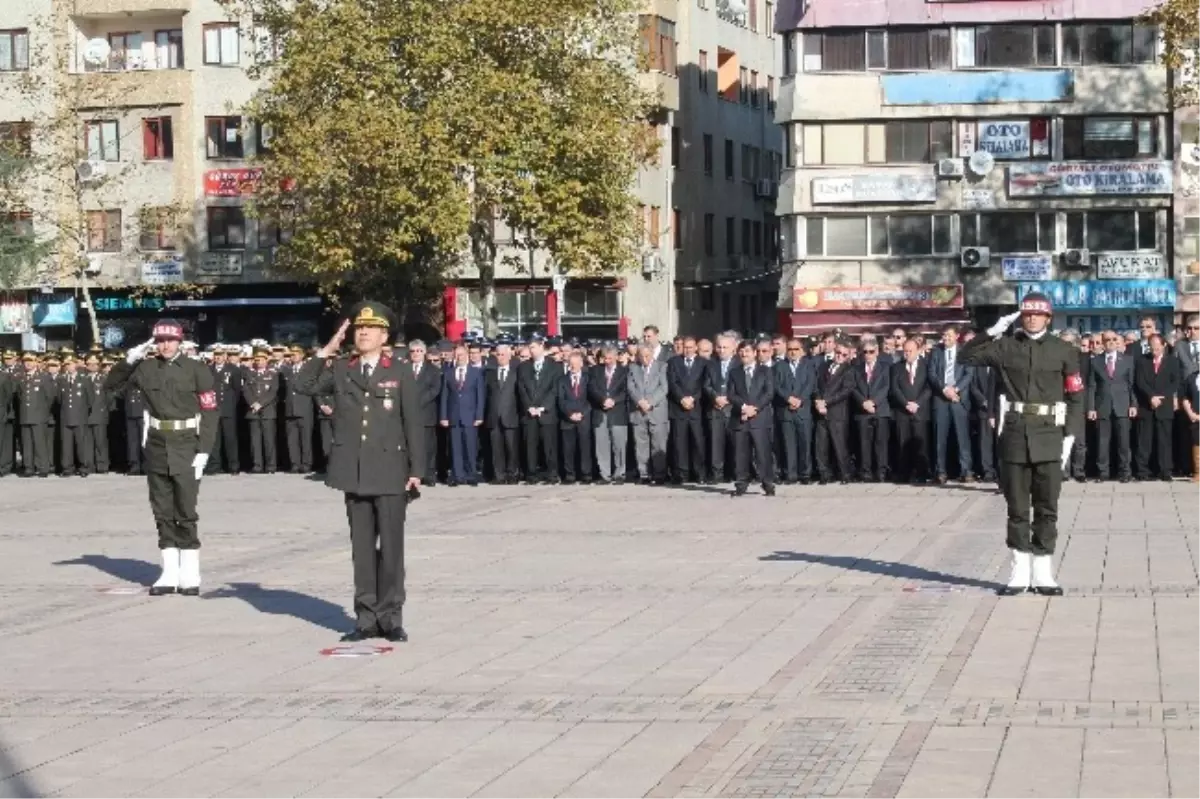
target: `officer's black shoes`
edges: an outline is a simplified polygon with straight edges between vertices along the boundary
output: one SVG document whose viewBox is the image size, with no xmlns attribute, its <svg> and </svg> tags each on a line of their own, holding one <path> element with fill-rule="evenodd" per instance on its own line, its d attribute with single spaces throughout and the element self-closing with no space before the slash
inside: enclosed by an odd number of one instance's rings
<svg viewBox="0 0 1200 799">
<path fill-rule="evenodd" d="M 382 637 L 388 641 L 394 643 L 403 643 L 408 641 L 408 637 L 403 627 L 397 626 L 383 633 Z"/>
<path fill-rule="evenodd" d="M 1124 484 L 1131 482 L 1132 478 L 1128 475 L 1125 475 L 1119 478 L 1119 482 Z"/>
<path fill-rule="evenodd" d="M 776 496 L 776 490 L 774 485 L 766 485 L 762 488 L 764 489 L 764 494 L 768 497 L 772 497 Z"/>
<path fill-rule="evenodd" d="M 960 479 L 960 481 L 965 484 L 974 484 L 977 480 L 974 474 L 969 473 L 964 475 Z"/>
<path fill-rule="evenodd" d="M 1075 481 L 1082 484 L 1087 482 L 1087 477 L 1083 474 L 1079 474 L 1074 477 Z"/>
<path fill-rule="evenodd" d="M 1060 586 L 1054 585 L 1056 586 L 1035 586 L 1032 590 L 1039 595 L 1048 597 L 1057 596 L 1062 596 L 1064 592 Z"/>
<path fill-rule="evenodd" d="M 356 628 L 352 631 L 341 636 L 340 641 L 349 643 L 365 641 L 374 638 L 378 638 L 384 636 L 376 625 L 369 628 Z"/>
<path fill-rule="evenodd" d="M 171 595 L 178 592 L 177 586 L 168 585 L 160 586 L 156 585 L 152 585 L 148 592 L 150 596 L 158 596 Z"/>
<path fill-rule="evenodd" d="M 734 492 L 733 496 L 741 496 L 747 493 L 748 485 L 744 483 L 736 483 Z"/>
<path fill-rule="evenodd" d="M 935 479 L 935 482 L 940 485 L 945 485 L 948 481 L 948 477 L 944 474 L 938 474 Z"/>
<path fill-rule="evenodd" d="M 1028 587 L 1016 586 L 1002 586 L 997 592 L 998 595 L 1003 597 L 1023 595 L 1031 590 Z"/>
</svg>

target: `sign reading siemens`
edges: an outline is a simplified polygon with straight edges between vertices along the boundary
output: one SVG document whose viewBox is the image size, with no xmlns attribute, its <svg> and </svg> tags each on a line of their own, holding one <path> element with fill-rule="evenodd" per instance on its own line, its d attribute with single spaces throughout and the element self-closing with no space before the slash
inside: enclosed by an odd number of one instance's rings
<svg viewBox="0 0 1200 799">
<path fill-rule="evenodd" d="M 1057 310 L 1086 309 L 1134 309 L 1164 307 L 1174 308 L 1176 301 L 1176 286 L 1174 281 L 1166 279 L 1144 280 L 1062 281 L 1049 281 L 1022 283 L 1018 285 L 1018 302 L 1031 292 L 1040 292 L 1049 297 Z"/>
<path fill-rule="evenodd" d="M 1148 195 L 1169 194 L 1173 193 L 1173 170 L 1171 161 L 1119 161 L 1115 162 L 1067 162 L 1015 164 L 1009 167 L 1009 197 L 1116 195 Z"/>
</svg>

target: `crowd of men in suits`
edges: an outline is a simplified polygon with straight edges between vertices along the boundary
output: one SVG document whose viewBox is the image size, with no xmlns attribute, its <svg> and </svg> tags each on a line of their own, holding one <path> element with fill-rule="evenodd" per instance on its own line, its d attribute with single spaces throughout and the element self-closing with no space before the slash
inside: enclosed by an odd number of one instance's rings
<svg viewBox="0 0 1200 799">
<path fill-rule="evenodd" d="M 777 483 L 995 481 L 997 470 L 995 441 L 1002 400 L 993 370 L 960 364 L 957 351 L 975 332 L 951 325 L 936 336 L 910 335 L 903 329 L 851 338 L 838 330 L 808 341 L 784 336 L 745 337 L 731 331 L 710 338 L 682 337 L 664 343 L 653 325 L 625 342 L 583 342 L 534 336 L 527 340 L 472 336 L 458 343 L 407 341 L 388 353 L 411 367 L 419 388 L 421 425 L 426 434 L 427 484 L 623 482 L 718 484 L 732 479 L 738 495 L 755 479 L 771 495 Z M 1172 347 L 1146 318 L 1136 334 L 1059 332 L 1080 347 L 1081 374 L 1087 386 L 1085 430 L 1076 431 L 1069 471 L 1077 480 L 1165 479 L 1198 471 L 1200 321 L 1193 317 Z M 18 470 L 28 476 L 101 474 L 116 466 L 140 475 L 144 402 L 135 387 L 122 396 L 106 396 L 102 378 L 121 355 L 94 349 L 88 353 L 4 354 L 0 376 L 0 477 Z M 315 351 L 256 342 L 256 346 L 220 345 L 184 353 L 209 362 L 217 387 L 219 427 L 208 473 L 314 472 L 323 469 L 334 441 L 332 397 L 312 397 L 296 391 L 298 370 Z"/>
</svg>

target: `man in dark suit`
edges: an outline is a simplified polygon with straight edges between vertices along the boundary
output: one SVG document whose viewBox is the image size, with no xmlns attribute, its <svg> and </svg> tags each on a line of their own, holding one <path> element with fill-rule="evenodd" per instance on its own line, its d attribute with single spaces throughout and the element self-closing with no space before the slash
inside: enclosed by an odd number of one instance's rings
<svg viewBox="0 0 1200 799">
<path fill-rule="evenodd" d="M 732 418 L 732 406 L 729 399 L 729 373 L 737 366 L 736 353 L 737 341 L 727 332 L 716 337 L 715 356 L 708 361 L 704 387 L 704 394 L 708 429 L 707 433 L 709 444 L 709 471 L 707 484 L 713 485 L 724 480 L 726 457 L 729 441 L 729 428 Z"/>
<path fill-rule="evenodd" d="M 497 344 L 494 354 L 496 366 L 487 370 L 487 407 L 485 422 L 489 435 L 493 483 L 514 484 L 519 481 L 520 457 L 517 445 L 517 433 L 520 422 L 520 411 L 517 393 L 517 368 L 512 362 L 512 347 L 508 344 Z"/>
<path fill-rule="evenodd" d="M 987 482 L 995 482 L 997 478 L 995 451 L 997 417 L 997 376 L 992 366 L 974 366 L 969 392 L 970 396 L 970 415 L 973 441 L 978 440 L 979 464 L 982 479 Z M 970 341 L 970 338 L 964 337 L 964 344 Z"/>
<path fill-rule="evenodd" d="M 461 344 L 454 349 L 454 363 L 445 367 L 443 371 L 443 389 L 440 402 L 440 425 L 449 430 L 452 464 L 451 486 L 465 484 L 473 487 L 478 485 L 476 466 L 478 458 L 478 430 L 483 424 L 486 407 L 486 392 L 485 379 L 482 368 L 470 365 L 467 347 Z"/>
<path fill-rule="evenodd" d="M 311 396 L 300 394 L 296 388 L 296 377 L 305 360 L 305 353 L 303 347 L 293 346 L 289 348 L 289 362 L 281 368 L 282 389 L 289 467 L 292 473 L 308 473 L 312 471 L 312 448 L 315 419 L 315 407 Z"/>
<path fill-rule="evenodd" d="M 603 362 L 592 367 L 587 377 L 588 395 L 592 409 L 592 419 L 595 453 L 601 481 L 623 484 L 625 480 L 629 417 L 627 384 L 628 378 L 628 368 L 619 364 L 616 348 L 608 345 L 603 351 Z"/>
<path fill-rule="evenodd" d="M 1135 369 L 1135 389 L 1138 400 L 1138 424 L 1137 471 L 1139 479 L 1151 479 L 1150 465 L 1152 450 L 1157 449 L 1158 477 L 1166 482 L 1172 479 L 1172 449 L 1171 432 L 1174 408 L 1181 382 L 1179 361 L 1167 354 L 1165 340 L 1157 332 L 1149 337 L 1150 355 L 1138 360 Z"/>
<path fill-rule="evenodd" d="M 730 425 L 734 445 L 735 461 L 735 497 L 747 493 L 750 478 L 751 448 L 754 454 L 755 471 L 767 496 L 775 496 L 774 475 L 771 454 L 771 439 L 772 433 L 769 409 L 774 393 L 769 366 L 757 363 L 754 342 L 746 340 L 739 347 L 740 363 L 731 370 L 729 377 L 729 397 L 732 407 Z"/>
<path fill-rule="evenodd" d="M 531 358 L 518 368 L 518 394 L 523 412 L 522 425 L 526 457 L 527 481 L 531 483 L 544 482 L 556 485 L 559 481 L 558 442 L 558 382 L 563 375 L 561 365 L 547 358 L 543 339 L 534 336 L 529 345 Z"/>
<path fill-rule="evenodd" d="M 357 305 L 329 343 L 302 367 L 298 376 L 299 390 L 306 395 L 334 397 L 334 441 L 325 484 L 343 492 L 350 527 L 355 591 L 356 629 L 342 637 L 346 642 L 381 637 L 393 642 L 408 641 L 402 622 L 402 610 L 405 599 L 404 534 L 407 504 L 418 493 L 426 459 L 423 449 L 425 436 L 415 410 L 418 400 L 417 386 L 407 366 L 382 354 L 389 331 L 396 328 L 395 314 L 383 304 L 368 302 Z M 351 322 L 354 326 L 355 355 L 348 359 L 336 358 Z"/>
<path fill-rule="evenodd" d="M 902 360 L 891 367 L 890 396 L 895 415 L 898 444 L 899 461 L 897 470 L 903 478 L 914 484 L 922 483 L 928 479 L 928 431 L 931 414 L 932 387 L 929 383 L 925 361 L 921 356 L 921 345 L 914 339 L 906 339 L 902 346 Z"/>
<path fill-rule="evenodd" d="M 443 388 L 443 378 L 439 363 L 435 364 L 428 359 L 428 349 L 425 342 L 417 339 L 408 342 L 408 355 L 411 369 L 417 389 L 417 397 L 415 414 L 423 431 L 424 439 L 422 451 L 427 459 L 423 469 L 425 486 L 435 486 L 437 478 L 437 456 L 438 450 L 437 433 L 440 411 L 440 399 Z"/>
<path fill-rule="evenodd" d="M 79 372 L 77 360 L 73 354 L 65 354 L 63 358 L 63 370 L 59 375 L 57 392 L 59 407 L 58 417 L 61 475 L 66 476 L 74 474 L 86 477 L 94 468 L 88 425 L 93 394 L 89 387 L 89 381 Z"/>
<path fill-rule="evenodd" d="M 791 338 L 785 344 L 785 359 L 774 365 L 774 419 L 783 457 L 785 484 L 791 484 L 798 481 L 806 485 L 811 482 L 812 400 L 816 387 L 816 377 L 813 367 L 805 360 L 803 346 L 799 339 Z"/>
<path fill-rule="evenodd" d="M 814 397 L 814 405 L 817 412 L 815 452 L 820 485 L 827 484 L 832 478 L 832 470 L 829 458 L 832 447 L 840 482 L 845 485 L 850 480 L 850 467 L 848 449 L 849 402 L 854 384 L 854 380 L 849 364 L 853 351 L 847 342 L 839 340 L 834 343 L 832 360 L 822 366 L 818 366 L 817 387 Z"/>
<path fill-rule="evenodd" d="M 567 358 L 568 371 L 559 382 L 558 405 L 562 444 L 562 461 L 565 483 L 576 483 L 577 478 L 584 483 L 591 483 L 593 452 L 591 438 L 592 430 L 591 407 L 588 395 L 588 375 L 583 372 L 583 353 L 576 349 Z"/>
<path fill-rule="evenodd" d="M 222 469 L 229 474 L 240 474 L 240 454 L 237 430 L 239 422 L 238 407 L 242 392 L 242 369 L 229 364 L 226 348 L 219 345 L 214 351 L 212 369 L 218 407 L 214 448 L 206 465 L 206 472 L 212 474 Z"/>
<path fill-rule="evenodd" d="M 1086 468 L 1088 445 L 1087 440 L 1090 427 L 1086 415 L 1080 417 L 1077 429 L 1067 431 L 1069 435 L 1074 435 L 1073 450 L 1069 464 L 1070 474 L 1076 481 L 1081 483 L 1086 481 Z M 1080 349 L 1079 358 L 1079 374 L 1085 386 L 1091 382 L 1092 357 L 1089 349 L 1081 343 L 1081 338 L 1078 332 L 1073 329 L 1066 329 L 1060 335 L 1060 339 Z"/>
<path fill-rule="evenodd" d="M 669 360 L 667 371 L 671 430 L 674 440 L 674 483 L 680 484 L 691 478 L 694 470 L 697 481 L 706 478 L 705 459 L 705 446 L 703 426 L 703 391 L 706 373 L 706 362 L 699 358 L 696 338 L 688 336 L 682 340 L 683 354 Z"/>
<path fill-rule="evenodd" d="M 128 475 L 135 476 L 143 474 L 143 437 L 145 397 L 140 387 L 129 381 L 126 386 L 122 402 L 126 451 L 126 466 Z"/>
<path fill-rule="evenodd" d="M 1151 351 L 1150 338 L 1157 333 L 1157 323 L 1154 317 L 1150 316 L 1140 318 L 1138 329 L 1140 339 L 1126 345 L 1125 354 L 1135 357 L 1145 357 L 1150 355 Z"/>
<path fill-rule="evenodd" d="M 890 377 L 887 365 L 880 360 L 879 341 L 872 335 L 863 335 L 860 345 L 861 359 L 853 368 L 854 383 L 852 393 L 856 414 L 855 418 L 859 447 L 858 467 L 861 481 L 883 482 L 889 470 L 888 454 L 891 418 L 889 399 Z"/>
<path fill-rule="evenodd" d="M 1135 357 L 1125 354 L 1123 340 L 1115 331 L 1109 330 L 1102 333 L 1103 353 L 1093 356 L 1087 391 L 1086 406 L 1086 417 L 1096 424 L 1096 437 L 1098 482 L 1109 479 L 1112 436 L 1116 434 L 1118 476 L 1121 482 L 1129 482 L 1132 474 L 1130 433 L 1132 421 L 1137 416 L 1137 405 L 1134 388 Z"/>
<path fill-rule="evenodd" d="M 256 474 L 274 473 L 277 467 L 276 456 L 277 422 L 279 387 L 279 375 L 277 371 L 267 366 L 269 351 L 263 348 L 254 351 L 251 369 L 245 372 L 243 380 L 243 398 L 247 408 L 246 418 L 248 423 L 252 457 L 252 472 Z"/>
<path fill-rule="evenodd" d="M 929 359 L 928 376 L 933 392 L 933 412 L 935 441 L 936 477 L 938 483 L 945 483 L 947 479 L 947 454 L 950 432 L 954 433 L 958 448 L 959 478 L 962 482 L 974 482 L 975 478 L 971 466 L 971 453 L 969 431 L 969 400 L 973 369 L 960 362 L 958 345 L 959 331 L 957 326 L 949 325 L 943 330 L 941 346 L 935 348 Z"/>
</svg>

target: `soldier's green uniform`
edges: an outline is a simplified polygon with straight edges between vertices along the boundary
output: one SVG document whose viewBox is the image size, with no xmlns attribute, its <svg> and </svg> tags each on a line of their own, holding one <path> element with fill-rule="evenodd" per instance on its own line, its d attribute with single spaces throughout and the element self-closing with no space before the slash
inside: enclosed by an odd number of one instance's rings
<svg viewBox="0 0 1200 799">
<path fill-rule="evenodd" d="M 151 593 L 171 593 L 168 552 L 177 552 L 182 574 L 177 581 L 181 593 L 199 594 L 197 508 L 199 484 L 196 456 L 211 452 L 215 436 L 217 402 L 212 372 L 201 362 L 178 353 L 170 360 L 155 356 L 134 363 L 122 362 L 115 365 L 105 380 L 104 389 L 114 393 L 121 391 L 127 383 L 140 389 L 144 395 L 148 424 L 145 433 L 144 460 L 151 508 L 157 526 L 160 550 L 164 551 L 164 578 Z M 154 328 L 155 339 L 182 338 L 182 326 L 162 320 Z M 193 560 L 196 572 L 193 586 L 186 573 Z"/>
<path fill-rule="evenodd" d="M 1079 373 L 1079 357 L 1077 348 L 1051 335 L 1048 328 L 1035 338 L 1021 330 L 1011 337 L 978 336 L 962 347 L 959 356 L 963 364 L 995 367 L 1008 405 L 999 441 L 1000 483 L 1007 502 L 1007 544 L 1012 551 L 1046 559 L 1055 552 L 1059 495 L 1062 486 L 1064 437 L 1077 428 L 1083 411 L 1084 389 Z M 1049 301 L 1040 295 L 1029 295 L 1022 303 L 1021 313 L 1043 313 L 1049 316 L 1052 310 Z M 1040 593 L 1061 593 L 1049 590 Z"/>
</svg>

